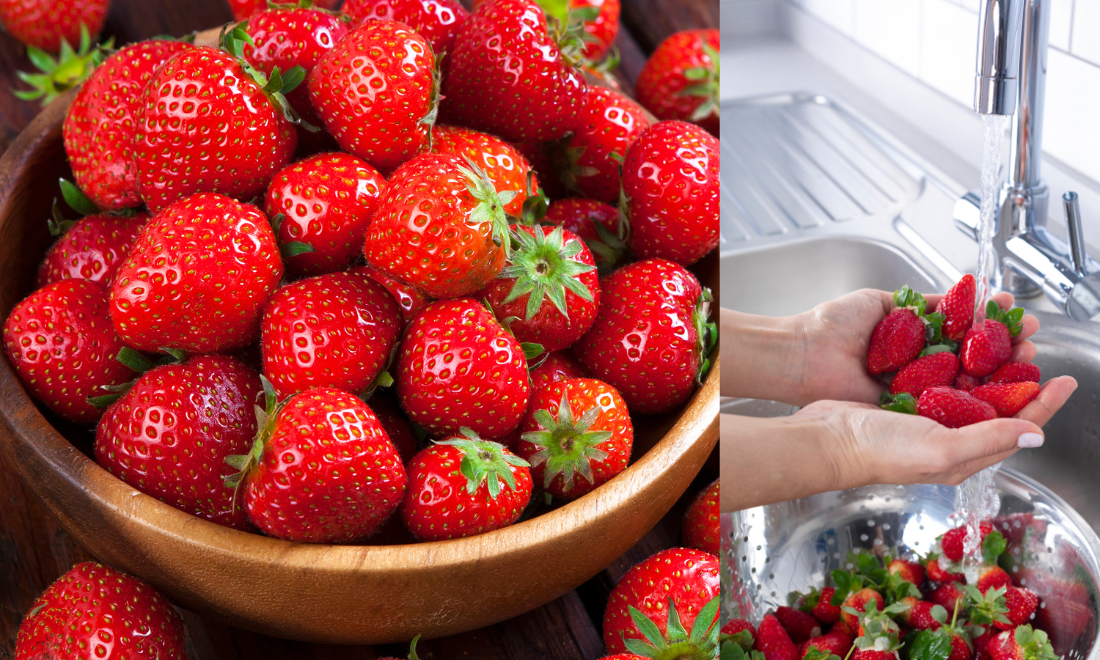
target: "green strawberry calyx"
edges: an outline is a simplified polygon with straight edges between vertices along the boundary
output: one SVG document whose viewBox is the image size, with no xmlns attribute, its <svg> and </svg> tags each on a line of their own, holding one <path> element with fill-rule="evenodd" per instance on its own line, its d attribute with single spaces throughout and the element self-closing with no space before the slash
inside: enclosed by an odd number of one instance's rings
<svg viewBox="0 0 1100 660">
<path fill-rule="evenodd" d="M 941 313 L 926 313 L 927 301 L 921 294 L 911 289 L 907 284 L 894 292 L 893 298 L 895 305 L 899 308 L 905 308 L 910 310 L 921 320 L 925 327 L 926 339 L 929 344 L 941 344 L 946 342 L 942 335 L 942 326 L 946 317 Z"/>
<path fill-rule="evenodd" d="M 591 6 L 581 7 L 570 7 L 568 0 L 539 0 L 539 4 L 543 7 L 546 19 L 548 36 L 556 43 L 564 61 L 571 67 L 577 67 L 584 64 L 583 52 L 587 43 L 596 40 L 585 29 L 586 23 L 595 21 L 599 15 L 600 8 Z"/>
<path fill-rule="evenodd" d="M 753 650 L 747 652 L 740 644 L 730 641 L 723 641 L 721 644 L 720 660 L 765 660 L 765 656 L 762 652 Z M 831 660 L 834 658 L 842 660 L 836 656 L 831 656 L 824 658 L 811 657 L 811 653 L 819 650 L 815 647 L 810 647 L 809 651 L 803 660 Z"/>
<path fill-rule="evenodd" d="M 132 208 L 121 209 L 104 212 L 93 202 L 73 183 L 61 177 L 59 183 L 63 198 L 68 206 L 79 213 L 83 217 L 100 214 L 104 214 L 119 217 L 132 217 L 136 216 L 136 210 Z M 51 216 L 48 220 L 48 228 L 52 236 L 57 237 L 63 235 L 80 221 L 65 219 L 58 202 L 57 198 L 54 198 L 51 210 Z"/>
<path fill-rule="evenodd" d="M 682 625 L 674 600 L 670 596 L 666 628 L 666 633 L 662 634 L 658 626 L 640 611 L 632 606 L 628 606 L 628 612 L 635 626 L 644 639 L 628 638 L 622 632 L 622 640 L 629 653 L 654 660 L 712 660 L 718 650 L 719 625 L 717 616 L 720 598 L 716 596 L 708 602 L 697 614 L 689 634 Z"/>
<path fill-rule="evenodd" d="M 696 342 L 696 347 L 699 352 L 699 363 L 696 376 L 696 382 L 701 386 L 712 365 L 711 357 L 718 338 L 718 328 L 716 323 L 710 320 L 710 307 L 713 300 L 713 294 L 709 288 L 704 287 L 696 303 L 692 318 L 697 335 Z"/>
<path fill-rule="evenodd" d="M 245 454 L 227 456 L 223 461 L 236 472 L 225 477 L 223 482 L 226 487 L 234 489 L 232 508 L 236 511 L 236 498 L 240 487 L 246 480 L 250 472 L 261 462 L 266 445 L 274 433 L 279 415 L 289 397 L 280 402 L 273 386 L 267 378 L 261 374 L 260 378 L 264 391 L 264 406 L 254 406 L 257 422 L 257 433 L 249 452 Z"/>
<path fill-rule="evenodd" d="M 1009 310 L 1004 310 L 999 307 L 995 301 L 991 300 L 987 302 L 986 313 L 986 319 L 998 321 L 1006 326 L 1013 337 L 1018 336 L 1022 329 L 1022 321 L 1025 311 L 1023 308 L 1013 308 Z"/>
<path fill-rule="evenodd" d="M 314 246 L 308 242 L 300 241 L 292 241 L 284 243 L 279 240 L 279 232 L 282 224 L 286 218 L 285 214 L 278 213 L 270 218 L 269 223 L 276 238 L 279 243 L 279 247 L 280 253 L 284 261 L 290 258 L 303 254 L 315 252 Z"/>
<path fill-rule="evenodd" d="M 743 630 L 732 634 L 720 633 L 720 641 L 723 645 L 727 643 L 732 643 L 741 646 L 744 651 L 751 650 L 755 642 L 752 632 L 748 630 Z"/>
<path fill-rule="evenodd" d="M 269 76 L 252 66 L 243 56 L 245 45 L 256 47 L 253 38 L 247 31 L 248 20 L 235 25 L 223 27 L 220 39 L 221 49 L 234 57 L 246 75 L 255 82 L 282 113 L 287 121 L 311 132 L 319 132 L 319 128 L 308 123 L 300 117 L 285 97 L 303 82 L 306 76 L 306 70 L 300 66 L 294 66 L 283 72 L 276 66 Z"/>
<path fill-rule="evenodd" d="M 1013 631 L 1013 639 L 1021 651 L 1021 656 L 1026 660 L 1057 660 L 1058 656 L 1054 652 L 1046 631 L 1033 629 L 1031 625 L 1020 625 Z"/>
<path fill-rule="evenodd" d="M 906 414 L 917 415 L 917 398 L 908 393 L 901 393 L 894 396 L 885 391 L 880 398 L 880 406 L 885 410 Z"/>
<path fill-rule="evenodd" d="M 56 60 L 44 51 L 33 46 L 28 46 L 27 53 L 29 60 L 41 73 L 16 72 L 19 78 L 32 87 L 32 90 L 12 90 L 15 96 L 26 101 L 41 99 L 41 105 L 45 106 L 62 93 L 77 86 L 85 80 L 99 64 L 104 61 L 113 48 L 113 37 L 101 45 L 93 45 L 86 26 L 81 23 L 80 44 L 75 52 L 67 41 L 62 39 L 59 55 Z"/>
<path fill-rule="evenodd" d="M 557 310 L 568 320 L 569 316 L 566 295 L 567 290 L 587 302 L 593 302 L 593 295 L 588 286 L 579 280 L 578 276 L 596 269 L 594 265 L 585 264 L 575 259 L 585 245 L 580 239 L 564 240 L 564 228 L 558 227 L 546 235 L 542 226 L 536 225 L 529 232 L 522 229 L 512 231 L 512 237 L 519 247 L 512 252 L 509 262 L 498 275 L 498 279 L 511 279 L 515 282 L 503 303 L 511 303 L 524 295 L 528 295 L 524 318 L 530 322 L 539 312 L 545 299 L 549 299 Z"/>
<path fill-rule="evenodd" d="M 177 349 L 163 348 L 159 350 L 165 354 L 160 360 L 154 362 L 134 349 L 124 346 L 119 351 L 114 359 L 139 375 L 136 379 L 116 385 L 103 385 L 99 388 L 108 394 L 89 396 L 85 399 L 96 409 L 104 409 L 113 403 L 131 389 L 141 375 L 155 367 L 183 363 L 187 359 L 186 352 Z"/>
<path fill-rule="evenodd" d="M 485 482 L 490 496 L 495 499 L 500 493 L 502 480 L 512 491 L 517 490 L 512 467 L 530 467 L 528 462 L 506 450 L 502 444 L 481 439 L 474 431 L 466 427 L 462 427 L 459 432 L 463 439 L 457 437 L 447 440 L 434 442 L 438 445 L 444 445 L 456 447 L 464 454 L 460 464 L 460 473 L 467 478 L 466 490 L 468 494 L 473 495 L 481 484 Z"/>
<path fill-rule="evenodd" d="M 1007 587 L 999 587 L 995 589 L 989 589 L 983 594 L 974 585 L 964 585 L 962 588 L 970 602 L 969 622 L 972 624 L 985 625 L 996 623 L 1011 625 L 1011 621 L 1006 616 L 1009 610 L 1006 603 L 1005 595 L 1007 591 Z"/>
<path fill-rule="evenodd" d="M 589 431 L 603 410 L 596 404 L 584 412 L 579 419 L 574 418 L 567 391 L 564 387 L 556 419 L 546 408 L 535 410 L 533 416 L 543 430 L 524 433 L 520 438 L 540 448 L 530 459 L 531 466 L 546 464 L 543 488 L 548 488 L 553 480 L 560 474 L 563 478 L 563 489 L 567 492 L 573 490 L 575 474 L 579 474 L 591 484 L 596 484 L 591 467 L 592 461 L 603 462 L 609 455 L 597 447 L 614 437 L 611 431 Z"/>
<path fill-rule="evenodd" d="M 700 121 L 712 115 L 717 115 L 719 111 L 720 59 L 718 51 L 705 42 L 701 48 L 711 63 L 707 66 L 694 67 L 684 70 L 683 76 L 693 83 L 678 93 L 677 96 L 689 96 L 700 97 L 704 100 L 695 110 L 689 118 L 692 122 Z"/>
<path fill-rule="evenodd" d="M 548 209 L 549 201 L 541 187 L 536 187 L 534 183 L 535 171 L 529 170 L 526 176 L 524 201 L 522 205 L 520 218 L 514 218 L 517 225 L 532 226 L 539 224 L 544 219 Z"/>
<path fill-rule="evenodd" d="M 519 191 L 506 191 L 498 192 L 485 171 L 472 160 L 466 157 L 468 168 L 460 165 L 459 169 L 467 179 L 467 190 L 479 202 L 468 218 L 469 227 L 479 229 L 487 222 L 490 226 L 490 234 L 494 243 L 504 248 L 507 258 L 511 257 L 510 227 L 504 207 L 516 197 Z"/>
</svg>

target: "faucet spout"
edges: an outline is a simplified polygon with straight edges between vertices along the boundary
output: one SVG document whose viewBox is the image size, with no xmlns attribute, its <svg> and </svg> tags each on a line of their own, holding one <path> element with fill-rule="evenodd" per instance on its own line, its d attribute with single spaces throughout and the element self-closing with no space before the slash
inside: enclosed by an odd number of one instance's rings
<svg viewBox="0 0 1100 660">
<path fill-rule="evenodd" d="M 979 35 L 975 87 L 974 108 L 977 113 L 988 115 L 1012 115 L 1016 112 L 1021 64 L 1022 30 L 1027 0 L 981 0 L 979 16 Z"/>
</svg>

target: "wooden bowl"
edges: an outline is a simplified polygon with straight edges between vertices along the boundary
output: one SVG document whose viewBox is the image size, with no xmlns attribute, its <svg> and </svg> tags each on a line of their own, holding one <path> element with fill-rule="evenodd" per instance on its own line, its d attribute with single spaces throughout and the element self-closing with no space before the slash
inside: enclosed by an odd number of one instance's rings
<svg viewBox="0 0 1100 660">
<path fill-rule="evenodd" d="M 523 613 L 563 595 L 599 572 L 649 531 L 684 492 L 707 459 L 718 438 L 719 366 L 715 364 L 702 388 L 676 414 L 636 419 L 635 463 L 609 483 L 574 502 L 514 526 L 475 537 L 422 544 L 378 546 L 334 546 L 298 544 L 232 530 L 182 512 L 136 490 L 101 468 L 76 446 L 91 450 L 91 433 L 59 423 L 77 446 L 58 431 L 29 397 L 5 355 L 0 361 L 0 449 L 19 475 L 69 534 L 101 561 L 149 581 L 180 605 L 220 616 L 232 624 L 261 633 L 304 641 L 377 644 L 408 641 L 415 635 L 438 637 L 486 626 Z M 46 222 L 60 176 L 70 176 L 62 144 L 62 122 L 74 95 L 70 92 L 53 102 L 21 134 L 0 160 L 0 306 L 4 319 L 15 304 L 31 291 L 38 262 L 51 241 Z M 712 254 L 695 269 L 707 285 L 717 286 L 717 257 Z"/>
</svg>

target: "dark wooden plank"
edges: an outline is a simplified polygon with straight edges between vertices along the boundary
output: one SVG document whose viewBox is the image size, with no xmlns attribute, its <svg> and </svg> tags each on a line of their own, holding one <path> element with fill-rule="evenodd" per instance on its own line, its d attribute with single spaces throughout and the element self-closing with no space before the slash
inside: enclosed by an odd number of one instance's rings
<svg viewBox="0 0 1100 660">
<path fill-rule="evenodd" d="M 623 28 L 631 33 L 643 51 L 649 54 L 663 39 L 676 32 L 689 29 L 710 28 L 719 28 L 719 3 L 712 0 L 622 0 L 621 20 Z"/>
</svg>

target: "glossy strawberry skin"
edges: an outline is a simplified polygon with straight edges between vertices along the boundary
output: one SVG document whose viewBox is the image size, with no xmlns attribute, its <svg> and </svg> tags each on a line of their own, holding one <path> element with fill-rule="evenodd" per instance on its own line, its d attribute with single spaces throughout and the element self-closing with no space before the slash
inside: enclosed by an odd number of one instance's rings
<svg viewBox="0 0 1100 660">
<path fill-rule="evenodd" d="M 66 115 L 63 130 L 65 148 L 78 187 L 101 209 L 112 210 L 138 206 L 142 203 L 135 152 L 146 84 L 167 60 L 182 52 L 192 48 L 191 44 L 168 40 L 151 40 L 127 46 L 109 57 L 84 82 Z"/>
<path fill-rule="evenodd" d="M 177 348 L 193 353 L 222 351 L 245 346 L 258 336 L 261 309 L 282 278 L 283 268 L 273 233 L 264 214 L 257 209 L 217 194 L 199 194 L 179 201 L 156 215 L 147 223 L 111 286 L 111 317 L 120 335 L 133 348 L 153 352 L 163 348 Z"/>
<path fill-rule="evenodd" d="M 371 19 L 395 21 L 407 24 L 428 40 L 431 44 L 434 54 L 448 53 L 452 51 L 455 37 L 469 16 L 469 12 L 456 0 L 347 0 L 342 8 L 343 13 L 351 18 L 357 24 Z"/>
<path fill-rule="evenodd" d="M 409 26 L 391 21 L 369 21 L 352 30 L 335 47 L 320 58 L 313 70 L 308 84 L 310 99 L 330 132 L 343 149 L 383 171 L 391 170 L 410 158 L 427 145 L 430 124 L 421 122 L 431 110 L 434 94 L 433 72 L 434 57 L 430 44 Z"/>
<path fill-rule="evenodd" d="M 821 627 L 819 622 L 811 615 L 800 610 L 787 606 L 778 606 L 775 611 L 775 615 L 791 638 L 792 642 L 799 644 L 811 638 L 821 636 Z"/>
<path fill-rule="evenodd" d="M 512 142 L 540 142 L 561 138 L 574 126 L 578 114 L 584 106 L 587 89 L 582 75 L 565 60 L 557 46 L 548 35 L 544 11 L 534 0 L 490 0 L 477 8 L 456 36 L 453 51 L 447 59 L 447 72 L 443 81 L 443 113 L 450 121 L 493 134 Z M 536 75 L 516 75 L 519 69 L 538 73 Z"/>
<path fill-rule="evenodd" d="M 370 398 L 368 404 L 397 450 L 403 464 L 407 464 L 417 453 L 419 444 L 411 429 L 410 424 L 397 402 L 394 394 L 388 389 L 375 391 Z"/>
<path fill-rule="evenodd" d="M 1011 357 L 1011 336 L 1007 327 L 998 321 L 986 318 L 983 327 L 974 326 L 966 333 L 960 353 L 962 363 L 967 372 L 977 377 L 987 377 Z"/>
<path fill-rule="evenodd" d="M 40 658 L 95 658 L 105 660 L 184 660 L 187 656 L 183 621 L 165 598 L 143 581 L 97 563 L 85 562 L 74 566 L 40 595 L 19 627 L 15 645 L 15 660 L 36 660 Z"/>
<path fill-rule="evenodd" d="M 956 355 L 950 352 L 939 352 L 918 358 L 900 369 L 895 376 L 890 385 L 890 394 L 895 395 L 907 393 L 918 399 L 923 392 L 933 386 L 951 386 L 955 381 L 959 372 L 959 361 Z"/>
<path fill-rule="evenodd" d="M 957 606 L 960 614 L 964 613 L 967 609 L 968 597 L 954 582 L 941 584 L 931 595 L 929 600 L 943 607 L 950 612 L 954 612 Z"/>
<path fill-rule="evenodd" d="M 1024 362 L 1008 362 L 997 368 L 988 378 L 987 383 L 1011 383 L 1028 381 L 1038 383 L 1040 382 L 1041 374 L 1039 367 L 1032 363 Z"/>
<path fill-rule="evenodd" d="M 717 246 L 719 238 L 719 141 L 698 127 L 684 122 L 659 122 L 638 136 L 627 154 L 623 169 L 622 187 L 628 199 L 631 229 L 629 247 L 638 258 L 664 258 L 686 266 L 692 264 Z"/>
<path fill-rule="evenodd" d="M 869 372 L 874 375 L 897 371 L 918 357 L 926 342 L 926 334 L 924 324 L 911 309 L 903 308 L 895 308 L 881 321 L 876 326 L 869 341 L 867 364 Z"/>
<path fill-rule="evenodd" d="M 989 590 L 998 588 L 1011 586 L 1011 580 L 1007 572 L 998 566 L 985 566 L 980 571 L 978 580 L 976 586 L 983 595 Z"/>
<path fill-rule="evenodd" d="M 122 263 L 129 253 L 149 215 L 144 212 L 130 217 L 120 217 L 105 215 L 93 215 L 80 220 L 52 245 L 38 271 L 37 284 L 38 288 L 67 279 L 85 279 L 109 286 Z"/>
<path fill-rule="evenodd" d="M 270 219 L 280 212 L 285 215 L 277 234 L 280 246 L 292 242 L 304 242 L 314 250 L 285 258 L 287 271 L 294 275 L 314 275 L 345 269 L 359 256 L 367 230 L 377 210 L 386 182 L 377 170 L 356 157 L 341 153 L 324 153 L 298 161 L 274 175 L 266 193 L 264 209 Z"/>
<path fill-rule="evenodd" d="M 973 322 L 976 294 L 976 282 L 974 276 L 966 273 L 948 292 L 936 308 L 936 311 L 943 314 L 945 318 L 942 327 L 942 333 L 944 337 L 953 341 L 962 341 Z"/>
<path fill-rule="evenodd" d="M 109 9 L 109 0 L 67 0 L 63 2 L 48 0 L 0 0 L 0 21 L 7 32 L 24 44 L 53 53 L 59 52 L 62 40 L 66 41 L 75 49 L 81 41 L 81 24 L 85 25 L 93 38 L 100 32 Z"/>
<path fill-rule="evenodd" d="M 799 660 L 797 656 L 797 648 L 787 632 L 773 613 L 765 616 L 758 628 L 755 649 L 764 654 L 766 660 Z"/>
<path fill-rule="evenodd" d="M 428 296 L 415 287 L 404 283 L 369 265 L 365 265 L 351 270 L 365 274 L 384 286 L 397 303 L 401 310 L 403 319 L 402 331 L 408 324 L 431 300 Z"/>
<path fill-rule="evenodd" d="M 703 101 L 700 97 L 680 94 L 687 88 L 696 83 L 685 77 L 684 72 L 689 69 L 710 67 L 714 65 L 702 49 L 704 43 L 718 51 L 720 47 L 719 31 L 715 29 L 682 31 L 672 35 L 660 44 L 647 61 L 636 83 L 636 99 L 661 120 L 688 120 Z M 718 135 L 719 119 L 716 112 L 698 123 L 713 135 Z"/>
<path fill-rule="evenodd" d="M 1040 392 L 1040 387 L 1038 383 L 1029 381 L 1010 383 L 990 383 L 977 387 L 971 392 L 972 396 L 989 404 L 995 409 L 999 417 L 1013 417 L 1029 403 L 1037 397 Z"/>
<path fill-rule="evenodd" d="M 621 246 L 609 246 L 600 235 L 597 225 L 601 225 L 610 236 L 618 238 L 619 232 L 620 217 L 618 209 L 608 204 L 596 200 L 581 198 L 568 198 L 552 202 L 548 207 L 544 222 L 553 225 L 562 227 L 581 237 L 589 248 L 600 267 L 614 267 L 622 256 Z"/>
<path fill-rule="evenodd" d="M 402 166 L 391 176 L 379 208 L 368 230 L 364 250 L 369 263 L 383 272 L 417 288 L 433 298 L 455 298 L 477 292 L 496 277 L 505 264 L 505 250 L 493 242 L 490 222 L 472 226 L 469 218 L 479 203 L 468 189 L 469 181 L 459 168 L 468 166 L 456 156 L 448 154 L 421 154 Z"/>
<path fill-rule="evenodd" d="M 809 639 L 803 642 L 798 648 L 798 658 L 803 658 L 810 648 L 816 648 L 834 654 L 840 654 L 839 657 L 846 657 L 852 645 L 852 638 L 841 632 L 837 631 Z"/>
<path fill-rule="evenodd" d="M 236 21 L 241 21 L 267 9 L 268 5 L 268 0 L 227 0 Z M 314 0 L 313 5 L 319 8 L 331 10 L 335 8 L 339 0 Z"/>
<path fill-rule="evenodd" d="M 233 492 L 224 485 L 224 477 L 233 471 L 224 463 L 226 456 L 247 453 L 257 432 L 255 406 L 262 403 L 262 387 L 257 373 L 235 359 L 218 355 L 195 357 L 182 364 L 156 367 L 142 375 L 130 390 L 109 407 L 96 429 L 95 454 L 97 463 L 134 488 L 180 510 L 235 529 L 249 529 L 248 520 L 240 501 L 233 508 Z"/>
<path fill-rule="evenodd" d="M 14 307 L 3 326 L 3 339 L 7 354 L 20 378 L 35 399 L 44 403 L 57 414 L 79 423 L 90 424 L 98 420 L 102 412 L 87 402 L 87 397 L 106 394 L 99 387 L 124 383 L 132 377 L 133 372 L 114 358 L 125 345 L 109 321 L 107 289 L 99 283 L 81 279 L 71 279 L 55 283 L 33 293 Z"/>
<path fill-rule="evenodd" d="M 437 301 L 430 304 L 407 326 L 398 354 L 395 377 L 398 396 L 403 408 L 412 420 L 434 435 L 453 433 L 464 427 L 470 428 L 484 439 L 493 440 L 505 437 L 519 425 L 526 410 L 530 392 L 528 382 L 526 361 L 519 343 L 501 327 L 485 307 L 471 299 Z"/>
<path fill-rule="evenodd" d="M 920 563 L 899 559 L 895 559 L 890 562 L 887 567 L 887 571 L 891 574 L 896 574 L 901 576 L 905 580 L 918 587 L 923 584 L 925 577 L 925 572 L 924 568 Z"/>
<path fill-rule="evenodd" d="M 933 387 L 926 390 L 918 401 L 917 414 L 932 419 L 949 428 L 958 428 L 996 418 L 997 414 L 993 406 L 964 392 L 947 387 Z"/>
<path fill-rule="evenodd" d="M 186 50 L 169 60 L 156 72 L 146 88 L 136 144 L 136 160 L 142 197 L 151 211 L 156 212 L 189 195 L 202 192 L 215 192 L 240 200 L 249 200 L 262 192 L 272 176 L 290 162 L 297 143 L 294 127 L 260 87 L 246 74 L 237 60 L 227 53 L 213 48 L 197 47 Z"/>
<path fill-rule="evenodd" d="M 309 390 L 290 398 L 279 412 L 259 465 L 248 476 L 243 493 L 250 520 L 266 534 L 291 541 L 317 543 L 343 543 L 365 538 L 378 529 L 400 504 L 405 492 L 406 474 L 399 454 L 372 410 L 355 396 L 339 390 L 319 388 Z"/>
<path fill-rule="evenodd" d="M 333 388 L 352 393 L 363 392 L 386 366 L 388 360 L 399 339 L 403 323 L 400 308 L 386 289 L 367 275 L 353 272 L 338 272 L 301 280 L 281 288 L 270 298 L 264 310 L 262 325 L 264 372 L 281 398 L 312 388 Z"/>
<path fill-rule="evenodd" d="M 962 573 L 951 573 L 942 568 L 938 558 L 926 563 L 925 568 L 929 580 L 933 582 L 962 582 L 966 579 Z"/>
<path fill-rule="evenodd" d="M 966 526 L 960 526 L 946 531 L 940 541 L 942 550 L 945 557 L 953 562 L 960 562 L 963 557 L 965 546 L 965 540 L 968 534 L 968 530 Z M 981 540 L 984 542 L 986 536 L 992 532 L 993 528 L 990 522 L 981 522 L 979 525 Z"/>
<path fill-rule="evenodd" d="M 633 413 L 654 413 L 669 410 L 684 401 L 693 391 L 700 362 L 699 338 L 692 317 L 702 291 L 695 277 L 679 265 L 656 258 L 628 265 L 602 280 L 601 305 L 592 329 L 573 346 L 574 355 L 590 374 L 618 389 Z"/>
<path fill-rule="evenodd" d="M 572 10 L 587 7 L 599 7 L 599 12 L 594 20 L 585 22 L 585 30 L 593 40 L 586 43 L 583 53 L 583 57 L 592 61 L 601 60 L 610 50 L 618 34 L 619 17 L 621 12 L 620 0 L 570 0 L 569 5 Z"/>
<path fill-rule="evenodd" d="M 464 161 L 467 157 L 483 169 L 494 184 L 498 192 L 509 191 L 519 192 L 515 198 L 505 206 L 505 212 L 509 215 L 517 218 L 521 216 L 523 204 L 526 198 L 527 175 L 532 169 L 526 158 L 512 146 L 496 137 L 470 129 L 440 125 L 433 130 L 433 152 L 454 154 Z M 537 177 L 532 180 L 532 190 L 537 189 L 539 184 Z"/>
<path fill-rule="evenodd" d="M 578 117 L 575 130 L 565 146 L 568 163 L 572 168 L 573 186 L 582 196 L 607 202 L 618 202 L 621 179 L 619 174 L 620 164 L 612 157 L 613 153 L 625 158 L 632 144 L 650 125 L 644 111 L 637 103 L 620 93 L 601 87 L 589 87 L 586 104 Z M 574 158 L 568 158 L 571 151 L 579 154 Z"/>
<path fill-rule="evenodd" d="M 689 507 L 684 517 L 683 526 L 683 545 L 703 551 L 718 556 L 720 547 L 719 536 L 719 500 L 720 490 L 719 481 L 715 480 L 712 484 L 698 494 Z"/>
<path fill-rule="evenodd" d="M 527 467 L 509 466 L 517 488 L 511 489 L 499 475 L 500 491 L 495 498 L 490 495 L 488 481 L 479 484 L 473 495 L 467 492 L 467 477 L 459 471 L 463 454 L 458 448 L 447 445 L 432 445 L 420 451 L 408 465 L 409 485 L 400 510 L 407 529 L 420 541 L 433 541 L 472 536 L 509 526 L 517 520 L 529 503 L 533 487 L 530 472 Z"/>
<path fill-rule="evenodd" d="M 858 630 L 860 626 L 858 618 L 854 615 L 843 610 L 843 608 L 850 608 L 860 612 L 866 612 L 868 603 L 874 601 L 878 610 L 881 611 L 885 606 L 885 601 L 881 594 L 870 588 L 864 588 L 859 591 L 848 595 L 845 599 L 842 605 L 841 619 L 846 623 L 851 630 Z"/>
<path fill-rule="evenodd" d="M 531 390 L 532 394 L 536 393 L 549 384 L 575 378 L 586 378 L 587 375 L 582 365 L 567 351 L 551 352 L 537 367 L 530 370 Z"/>
<path fill-rule="evenodd" d="M 629 570 L 613 589 L 606 608 L 603 621 L 604 642 L 609 653 L 622 653 L 627 650 L 622 638 L 644 639 L 629 615 L 629 607 L 633 607 L 646 614 L 664 636 L 667 632 L 667 623 L 670 598 L 675 604 L 679 619 L 685 630 L 690 631 L 699 612 L 710 600 L 719 595 L 719 562 L 717 557 L 701 551 L 684 548 L 673 548 L 658 552 Z"/>
</svg>

